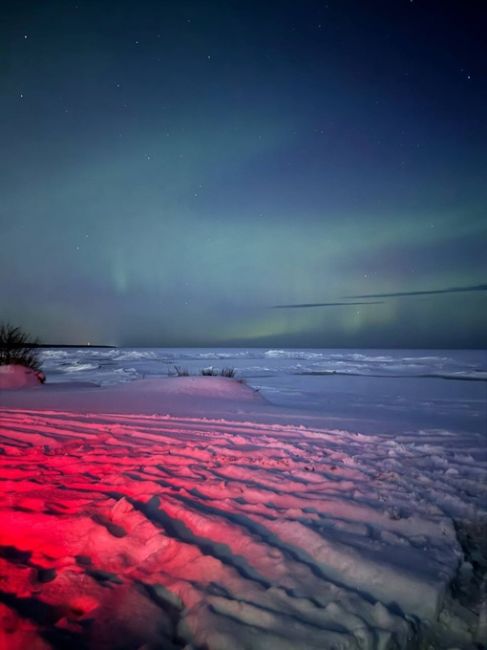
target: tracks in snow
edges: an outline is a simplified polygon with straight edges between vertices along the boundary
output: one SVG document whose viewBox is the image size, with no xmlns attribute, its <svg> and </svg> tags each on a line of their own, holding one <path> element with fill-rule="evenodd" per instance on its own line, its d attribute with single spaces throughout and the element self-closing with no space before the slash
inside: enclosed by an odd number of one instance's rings
<svg viewBox="0 0 487 650">
<path fill-rule="evenodd" d="M 406 647 L 415 634 L 414 619 L 435 619 L 461 553 L 450 517 L 473 513 L 480 507 L 486 468 L 478 459 L 483 442 L 473 434 L 462 442 L 467 454 L 447 432 L 391 438 L 292 426 L 164 416 L 108 415 L 1 409 L 0 414 L 0 488 L 0 615 L 11 619 L 12 636 L 29 638 L 33 648 L 58 647 L 63 635 L 81 648 L 122 647 L 131 638 L 134 644 L 166 643 L 164 647 L 255 648 L 369 648 Z"/>
</svg>

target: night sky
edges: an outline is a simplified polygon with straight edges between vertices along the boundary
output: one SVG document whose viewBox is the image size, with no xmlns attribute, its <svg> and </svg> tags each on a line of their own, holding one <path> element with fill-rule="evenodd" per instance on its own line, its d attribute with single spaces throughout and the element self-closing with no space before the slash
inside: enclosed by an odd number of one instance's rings
<svg viewBox="0 0 487 650">
<path fill-rule="evenodd" d="M 0 7 L 0 143 L 0 318 L 25 327 L 45 342 L 132 345 L 176 345 L 358 347 L 487 347 L 487 162 L 486 3 L 474 0 L 420 0 L 234 1 L 4 0 Z"/>
</svg>

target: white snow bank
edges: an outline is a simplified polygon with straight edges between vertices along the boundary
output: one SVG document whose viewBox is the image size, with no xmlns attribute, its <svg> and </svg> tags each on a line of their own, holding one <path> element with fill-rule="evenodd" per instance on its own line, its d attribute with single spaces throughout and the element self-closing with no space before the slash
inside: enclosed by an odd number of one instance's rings
<svg viewBox="0 0 487 650">
<path fill-rule="evenodd" d="M 199 377 L 178 377 L 143 379 L 113 386 L 102 387 L 67 383 L 45 384 L 41 394 L 28 393 L 0 394 L 0 406 L 9 406 L 25 408 L 44 408 L 60 410 L 70 410 L 82 413 L 115 413 L 178 414 L 185 415 L 221 412 L 232 413 L 267 404 L 260 394 L 240 381 L 231 378 L 197 376 Z"/>
<path fill-rule="evenodd" d="M 37 391 L 13 391 L 0 395 L 0 540 L 1 617 L 13 622 L 5 633 L 0 628 L 0 647 L 43 647 L 42 637 L 66 634 L 90 647 L 172 647 L 171 638 L 185 647 L 231 650 L 386 650 L 422 647 L 424 630 L 441 630 L 432 646 L 465 648 L 476 631 L 473 617 L 458 627 L 458 614 L 451 629 L 442 628 L 450 584 L 464 558 L 452 520 L 478 518 L 486 513 L 487 464 L 484 438 L 478 434 L 436 430 L 384 436 L 310 426 L 305 414 L 299 425 L 286 410 L 270 406 L 256 392 L 234 379 L 215 377 L 178 377 L 136 381 L 111 388 L 46 386 Z M 23 619 L 25 601 L 35 611 L 47 612 L 45 620 Z"/>
<path fill-rule="evenodd" d="M 17 364 L 9 364 L 7 365 L 0 365 L 0 390 L 5 390 L 38 387 L 42 382 L 41 378 L 43 374 L 30 368 Z"/>
<path fill-rule="evenodd" d="M 226 399 L 246 401 L 260 401 L 261 399 L 255 391 L 242 382 L 231 378 L 207 376 L 190 376 L 186 377 L 176 377 L 138 380 L 129 385 L 125 384 L 121 389 L 128 395 L 137 392 L 151 392 L 174 396 L 204 397 L 208 399 Z"/>
</svg>

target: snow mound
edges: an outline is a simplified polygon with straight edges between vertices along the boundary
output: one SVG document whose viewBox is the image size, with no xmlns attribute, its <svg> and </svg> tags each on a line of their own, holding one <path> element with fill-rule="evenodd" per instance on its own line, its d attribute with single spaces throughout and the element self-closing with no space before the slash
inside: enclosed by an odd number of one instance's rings
<svg viewBox="0 0 487 650">
<path fill-rule="evenodd" d="M 250 401 L 261 400 L 256 391 L 252 389 L 245 384 L 235 379 L 223 377 L 204 376 L 190 377 L 186 377 L 158 378 L 139 380 L 123 387 L 127 392 L 132 393 L 134 390 L 148 392 L 158 392 L 173 396 L 181 395 L 182 396 L 206 397 L 212 399 L 225 399 Z"/>
<path fill-rule="evenodd" d="M 47 384 L 42 392 L 20 392 L 5 394 L 0 398 L 0 405 L 27 408 L 44 408 L 60 410 L 71 410 L 83 413 L 91 412 L 114 413 L 159 413 L 187 415 L 220 412 L 230 412 L 235 413 L 245 408 L 254 409 L 267 404 L 265 400 L 258 392 L 236 379 L 221 377 L 173 377 L 141 379 L 114 386 L 77 385 L 70 382 Z M 18 388 L 26 387 L 19 384 Z"/>
<path fill-rule="evenodd" d="M 42 383 L 42 373 L 18 364 L 0 365 L 0 390 L 4 390 L 36 387 Z"/>
</svg>

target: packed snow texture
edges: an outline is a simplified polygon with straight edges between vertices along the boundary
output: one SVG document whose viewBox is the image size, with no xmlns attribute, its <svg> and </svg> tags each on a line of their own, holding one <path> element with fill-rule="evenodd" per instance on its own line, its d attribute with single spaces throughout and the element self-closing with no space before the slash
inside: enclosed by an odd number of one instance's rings
<svg viewBox="0 0 487 650">
<path fill-rule="evenodd" d="M 389 426 L 361 427 L 359 418 L 331 420 L 317 408 L 301 409 L 270 404 L 262 394 L 235 380 L 213 377 L 170 378 L 137 381 L 98 388 L 77 383 L 45 385 L 36 390 L 3 391 L 0 395 L 0 581 L 0 648 L 176 648 L 220 650 L 352 649 L 435 648 L 472 648 L 484 641 L 485 558 L 481 544 L 487 513 L 487 459 L 481 393 L 460 391 L 459 404 L 472 404 L 478 417 L 462 416 L 463 429 L 396 426 L 389 410 Z M 483 382 L 436 381 L 443 386 L 484 386 Z M 372 396 L 376 404 L 386 402 L 376 387 Z M 328 378 L 312 377 L 321 388 Z"/>
</svg>

